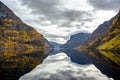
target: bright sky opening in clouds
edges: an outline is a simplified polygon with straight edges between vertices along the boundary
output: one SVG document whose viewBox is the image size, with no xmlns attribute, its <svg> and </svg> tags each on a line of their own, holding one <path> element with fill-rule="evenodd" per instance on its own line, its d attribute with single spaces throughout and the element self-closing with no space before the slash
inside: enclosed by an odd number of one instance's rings
<svg viewBox="0 0 120 80">
<path fill-rule="evenodd" d="M 11 9 L 12 9 L 15 14 L 19 17 L 26 23 L 30 25 L 36 29 L 45 36 L 48 40 L 53 41 L 60 43 L 64 43 L 68 40 L 71 35 L 82 32 L 86 32 L 90 33 L 94 31 L 97 27 L 105 21 L 110 19 L 117 14 L 118 11 L 120 7 L 120 0 L 1 0 L 4 4 L 5 4 Z M 114 1 L 114 4 L 112 4 L 113 2 Z"/>
</svg>

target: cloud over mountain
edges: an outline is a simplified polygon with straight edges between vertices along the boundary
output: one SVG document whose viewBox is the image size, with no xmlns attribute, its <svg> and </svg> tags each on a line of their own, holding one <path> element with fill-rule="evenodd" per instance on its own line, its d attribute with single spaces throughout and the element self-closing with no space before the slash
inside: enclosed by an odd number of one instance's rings
<svg viewBox="0 0 120 80">
<path fill-rule="evenodd" d="M 93 7 L 97 9 L 108 10 L 116 10 L 120 9 L 120 0 L 88 0 L 88 1 Z"/>
<path fill-rule="evenodd" d="M 15 14 L 21 18 L 24 22 L 32 26 L 45 36 L 48 40 L 54 40 L 61 43 L 65 43 L 67 38 L 68 40 L 70 36 L 70 35 L 81 32 L 93 32 L 97 27 L 99 25 L 105 21 L 105 20 L 109 20 L 112 16 L 114 16 L 116 12 L 115 11 L 119 6 L 119 0 L 115 0 L 115 2 L 111 2 L 114 0 L 104 0 L 106 1 L 100 0 L 98 1 L 94 0 L 0 0 L 4 3 L 15 12 Z M 62 37 L 60 36 L 59 38 L 59 35 L 62 35 Z M 52 34 L 53 36 L 54 38 L 52 38 Z M 56 39 L 55 38 L 55 36 L 57 36 Z M 109 8 L 109 13 L 108 11 Z M 16 5 L 14 5 L 15 3 Z M 17 7 L 15 6 L 17 5 Z M 104 8 L 104 12 L 103 10 Z M 109 5 L 110 4 L 112 5 Z"/>
<path fill-rule="evenodd" d="M 75 21 L 75 22 L 78 21 L 76 22 L 85 21 L 89 20 L 86 18 L 90 18 L 88 19 L 90 20 L 94 19 L 89 16 L 92 16 L 92 14 L 88 12 L 80 10 L 80 11 L 72 9 L 68 9 L 64 7 L 62 1 L 60 0 L 35 0 L 37 1 L 29 0 L 21 0 L 22 5 L 27 6 L 29 8 L 30 8 L 32 13 L 35 14 L 39 15 L 40 20 L 48 21 L 52 24 L 49 25 L 57 24 L 55 25 L 61 25 L 62 28 L 62 26 L 65 27 L 63 26 L 68 27 L 66 26 L 70 27 L 71 25 L 71 27 L 75 26 L 67 23 L 71 23 Z M 65 25 L 66 23 L 67 25 L 67 26 Z"/>
</svg>

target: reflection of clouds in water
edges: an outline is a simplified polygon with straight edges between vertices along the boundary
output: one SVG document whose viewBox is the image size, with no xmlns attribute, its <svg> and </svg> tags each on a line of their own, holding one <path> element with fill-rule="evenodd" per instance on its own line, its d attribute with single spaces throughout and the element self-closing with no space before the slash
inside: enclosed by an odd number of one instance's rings
<svg viewBox="0 0 120 80">
<path fill-rule="evenodd" d="M 34 70 L 27 74 L 21 77 L 20 80 L 111 80 L 111 79 L 101 73 L 93 64 L 87 65 L 81 65 L 74 63 L 71 62 L 69 58 L 68 58 L 66 54 L 62 53 L 60 53 L 55 55 L 49 56 L 47 57 L 42 64 L 37 66 Z"/>
</svg>

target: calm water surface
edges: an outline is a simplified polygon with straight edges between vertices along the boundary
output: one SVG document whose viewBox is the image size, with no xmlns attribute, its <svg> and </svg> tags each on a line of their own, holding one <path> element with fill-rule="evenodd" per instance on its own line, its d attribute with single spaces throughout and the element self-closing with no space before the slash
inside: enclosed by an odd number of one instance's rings
<svg viewBox="0 0 120 80">
<path fill-rule="evenodd" d="M 108 77 L 104 74 L 98 69 L 95 66 L 90 59 L 91 58 L 89 58 L 83 53 L 81 53 L 73 49 L 65 49 L 59 50 L 61 49 L 55 49 L 53 52 L 49 53 L 48 57 L 44 60 L 42 64 L 38 65 L 37 67 L 27 74 L 26 74 L 19 79 L 20 80 L 113 80 L 112 78 Z"/>
</svg>

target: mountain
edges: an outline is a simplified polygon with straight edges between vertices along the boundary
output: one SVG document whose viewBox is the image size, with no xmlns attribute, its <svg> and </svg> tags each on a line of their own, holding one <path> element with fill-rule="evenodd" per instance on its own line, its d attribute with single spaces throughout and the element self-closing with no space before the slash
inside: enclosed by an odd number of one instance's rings
<svg viewBox="0 0 120 80">
<path fill-rule="evenodd" d="M 50 45 L 51 43 L 54 47 L 55 48 L 60 48 L 61 44 L 54 42 L 50 41 Z"/>
<path fill-rule="evenodd" d="M 60 47 L 62 48 L 74 48 L 82 44 L 89 38 L 90 34 L 88 33 L 77 33 L 79 34 L 72 35 L 68 41 L 64 44 Z"/>
<path fill-rule="evenodd" d="M 39 33 L 33 28 L 24 23 L 6 6 L 1 2 L 0 3 L 0 48 L 3 49 L 21 49 L 36 48 L 40 48 L 42 51 L 44 48 L 44 39 L 43 35 Z"/>
<path fill-rule="evenodd" d="M 102 50 L 120 50 L 120 12 L 119 12 L 116 17 L 113 21 L 112 24 L 109 29 L 108 34 L 107 32 L 106 36 L 103 37 L 99 40 L 101 40 L 99 44 L 97 49 Z"/>
<path fill-rule="evenodd" d="M 107 21 L 102 24 L 94 31 L 90 37 L 84 44 L 77 47 L 76 49 L 85 53 L 90 57 L 93 63 L 102 73 L 107 75 L 107 76 L 112 78 L 116 80 L 120 80 L 119 73 L 120 75 L 120 10 L 119 13 L 113 17 L 113 18 L 108 21 Z"/>
<path fill-rule="evenodd" d="M 53 44 L 50 43 L 52 42 L 50 42 L 46 39 L 44 39 L 45 45 L 46 50 L 48 47 L 48 49 L 53 48 L 54 48 Z"/>
<path fill-rule="evenodd" d="M 50 53 L 54 51 L 54 45 L 50 43 L 47 39 L 44 39 L 45 45 L 45 59 L 49 54 Z"/>
<path fill-rule="evenodd" d="M 108 21 L 106 21 L 102 24 L 93 32 L 88 40 L 82 45 L 77 47 L 77 49 L 82 51 L 82 50 L 84 51 L 85 47 L 87 50 L 87 48 L 92 50 L 92 49 L 107 50 L 116 50 L 120 48 L 119 45 L 120 47 L 120 40 L 119 42 L 120 38 L 120 20 L 119 22 L 120 16 L 120 12 L 116 15 L 114 16 L 116 17 L 114 17 Z"/>
<path fill-rule="evenodd" d="M 49 41 L 49 44 L 53 46 L 50 47 L 45 49 L 45 55 L 46 53 L 45 58 L 49 55 L 55 55 L 55 54 L 60 52 L 60 46 L 61 44 L 55 42 Z"/>
<path fill-rule="evenodd" d="M 5 5 L 0 1 L 0 75 L 0 80 L 18 80 L 19 77 L 26 73 L 27 73 L 37 66 L 38 64 L 42 63 L 44 56 L 45 43 L 44 40 L 45 39 L 42 34 L 38 33 L 35 29 L 30 26 L 26 24 L 18 17 Z"/>
</svg>

